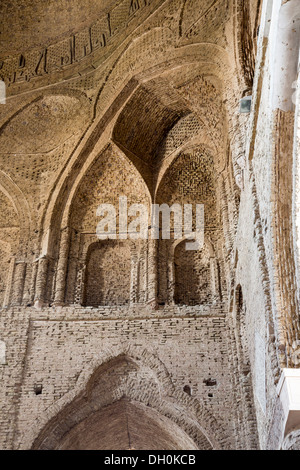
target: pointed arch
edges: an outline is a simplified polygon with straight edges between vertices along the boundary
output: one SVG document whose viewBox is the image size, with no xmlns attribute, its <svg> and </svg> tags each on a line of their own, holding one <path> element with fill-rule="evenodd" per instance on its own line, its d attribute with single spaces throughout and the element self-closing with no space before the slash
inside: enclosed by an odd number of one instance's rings
<svg viewBox="0 0 300 470">
<path fill-rule="evenodd" d="M 222 47 L 213 44 L 201 43 L 183 46 L 173 50 L 167 62 L 163 56 L 161 62 L 157 62 L 157 57 L 153 63 L 136 70 L 117 87 L 118 95 L 115 99 L 116 89 L 113 98 L 107 105 L 104 111 L 95 118 L 93 123 L 85 133 L 70 159 L 68 164 L 60 175 L 54 186 L 43 214 L 41 232 L 41 243 L 44 247 L 45 253 L 50 253 L 53 249 L 53 239 L 57 240 L 60 228 L 65 226 L 65 218 L 61 215 L 68 213 L 65 210 L 71 189 L 86 167 L 90 165 L 87 160 L 91 161 L 98 156 L 100 152 L 110 139 L 114 123 L 121 110 L 141 83 L 168 70 L 175 69 L 179 66 L 198 64 L 196 66 L 208 64 L 211 70 L 223 81 L 224 73 L 228 73 L 230 69 L 228 55 Z M 101 99 L 104 92 L 105 88 L 101 91 Z"/>
<path fill-rule="evenodd" d="M 102 351 L 102 356 L 94 360 L 78 379 L 76 387 L 54 405 L 47 410 L 47 416 L 43 416 L 40 421 L 30 433 L 33 449 L 54 449 L 59 447 L 61 440 L 77 423 L 82 421 L 97 411 L 105 410 L 107 406 L 119 403 L 122 398 L 135 405 L 141 406 L 146 405 L 151 411 L 160 415 L 163 420 L 170 419 L 171 429 L 173 425 L 177 426 L 198 449 L 218 449 L 230 447 L 224 424 L 216 419 L 202 404 L 174 386 L 167 370 L 157 356 L 141 348 L 130 346 L 124 350 L 121 346 L 119 351 Z M 28 434 L 22 441 L 24 446 L 28 440 Z M 133 382 L 139 385 L 132 387 Z"/>
</svg>

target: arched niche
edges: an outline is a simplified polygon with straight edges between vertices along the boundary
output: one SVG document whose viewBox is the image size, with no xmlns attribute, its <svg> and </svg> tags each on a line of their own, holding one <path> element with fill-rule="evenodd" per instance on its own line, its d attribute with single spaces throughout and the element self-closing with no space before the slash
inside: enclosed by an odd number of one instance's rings
<svg viewBox="0 0 300 470">
<path fill-rule="evenodd" d="M 61 227 L 66 227 L 68 223 L 70 208 L 81 181 L 82 175 L 99 158 L 99 152 L 107 143 L 107 136 L 112 134 L 113 118 L 117 117 L 127 101 L 139 87 L 141 82 L 146 82 L 166 72 L 175 74 L 175 89 L 182 85 L 182 79 L 190 75 L 183 70 L 206 70 L 208 74 L 216 76 L 220 83 L 223 83 L 225 73 L 230 74 L 230 62 L 228 56 L 223 49 L 211 43 L 189 45 L 175 48 L 171 57 L 166 58 L 165 52 L 159 57 L 145 54 L 146 62 L 140 60 L 140 54 L 137 54 L 136 68 L 124 75 L 124 65 L 127 71 L 128 55 L 132 47 L 135 52 L 139 47 L 140 41 L 135 39 L 131 44 L 129 48 L 125 49 L 125 54 L 121 53 L 117 62 L 104 87 L 100 88 L 95 107 L 95 119 L 89 130 L 84 136 L 80 144 L 75 150 L 56 184 L 42 215 L 43 253 L 52 256 L 56 256 L 56 251 L 58 246 L 57 241 L 60 236 Z M 207 100 L 208 107 L 207 117 L 216 107 L 211 107 L 210 100 Z M 148 48 L 149 36 L 146 32 L 141 37 L 142 42 L 146 40 Z M 218 116 L 218 122 L 224 122 L 218 108 L 214 113 Z M 199 102 L 199 90 L 196 90 L 195 102 Z M 161 42 L 156 41 L 152 38 L 159 46 L 161 53 Z M 216 142 L 220 143 L 221 139 L 217 134 Z M 134 158 L 136 165 L 138 158 Z M 147 61 L 151 58 L 151 64 Z M 212 127 L 216 127 L 215 121 Z M 103 103 L 107 101 L 107 106 Z M 113 94 L 111 91 L 113 85 Z"/>
<path fill-rule="evenodd" d="M 209 75 L 214 74 L 222 84 L 225 76 L 229 76 L 231 72 L 230 61 L 228 56 L 223 49 L 212 43 L 198 44 L 184 46 L 174 49 L 172 57 L 167 57 L 163 53 L 158 63 L 157 56 L 151 56 L 152 64 L 146 63 L 140 61 L 140 54 L 136 55 L 138 67 L 134 72 L 124 76 L 123 65 L 127 69 L 127 54 L 121 54 L 118 62 L 105 86 L 100 88 L 95 109 L 96 118 L 90 132 L 86 134 L 81 144 L 75 152 L 57 184 L 48 205 L 46 206 L 43 216 L 43 233 L 51 232 L 47 249 L 51 251 L 53 239 L 57 239 L 57 226 L 56 221 L 67 217 L 66 212 L 69 212 L 70 200 L 73 196 L 69 189 L 77 182 L 83 169 L 97 159 L 98 155 L 97 145 L 99 141 L 99 136 L 105 135 L 105 131 L 112 119 L 112 109 L 114 117 L 118 114 L 128 99 L 139 86 L 139 80 L 146 81 L 153 78 L 153 65 L 156 71 L 156 77 L 166 72 L 173 72 L 179 77 L 179 83 L 176 79 L 176 87 L 182 85 L 182 77 L 186 77 L 184 69 L 194 70 L 199 68 L 207 70 Z M 112 95 L 110 92 L 114 75 L 117 75 L 118 83 L 117 92 L 115 85 Z M 109 109 L 103 116 L 103 109 L 106 109 L 102 102 L 109 97 Z M 136 51 L 139 47 L 139 40 L 134 40 L 127 52 L 133 47 Z M 150 45 L 148 34 L 144 34 L 141 39 L 146 38 Z M 195 98 L 199 100 L 199 93 Z M 209 112 L 213 111 L 210 105 Z M 103 146 L 105 142 L 101 138 Z"/>
<path fill-rule="evenodd" d="M 206 244 L 201 250 L 195 251 L 187 251 L 186 248 L 186 240 L 177 245 L 174 254 L 175 276 L 175 294 L 174 296 L 175 304 L 180 305 L 192 306 L 203 305 L 212 303 L 213 295 L 213 291 L 211 271 L 211 259 L 208 247 Z"/>
<path fill-rule="evenodd" d="M 210 150 L 200 144 L 179 154 L 166 171 L 157 190 L 156 197 L 156 205 L 166 204 L 170 207 L 177 204 L 182 208 L 183 232 L 189 227 L 184 227 L 184 205 L 191 205 L 193 210 L 193 220 L 192 227 L 193 231 L 198 230 L 200 226 L 200 220 L 196 216 L 196 206 L 204 206 L 204 231 L 206 239 L 210 239 L 213 246 L 216 246 L 218 240 L 222 236 L 220 220 L 218 209 L 215 163 L 213 156 Z M 187 290 L 185 296 L 183 292 L 184 286 L 188 289 L 188 282 L 183 282 L 189 270 L 191 276 L 195 275 L 195 283 L 201 282 L 203 288 L 207 283 L 204 279 L 211 279 L 211 271 L 214 271 L 214 286 L 218 284 L 218 279 L 221 274 L 216 255 L 209 254 L 209 250 L 204 247 L 204 251 L 186 251 L 186 241 L 176 248 L 176 252 L 174 255 L 174 242 L 177 237 L 174 214 L 171 214 L 171 221 L 170 240 L 160 238 L 158 246 L 158 293 L 159 303 L 172 302 L 172 298 L 175 294 L 175 302 L 190 305 L 201 304 L 206 302 L 211 303 L 213 298 L 219 295 L 214 288 L 209 287 L 205 296 L 199 293 L 200 285 L 192 292 Z M 177 286 L 177 295 L 174 291 L 174 281 Z M 174 274 L 174 261 L 177 267 Z M 188 233 L 183 233 L 183 239 Z M 203 275 L 201 280 L 200 270 Z"/>
<path fill-rule="evenodd" d="M 183 392 L 175 394 L 173 388 L 166 378 L 166 371 L 156 370 L 156 360 L 150 361 L 150 368 L 145 354 L 145 361 L 122 354 L 109 360 L 96 368 L 82 389 L 73 400 L 61 408 L 56 403 L 55 407 L 56 413 L 43 428 L 35 439 L 32 448 L 43 450 L 67 449 L 126 450 L 130 449 L 141 450 L 210 450 L 223 446 L 218 440 L 224 438 L 222 426 L 217 424 L 214 417 L 206 410 L 201 411 L 203 423 L 198 421 L 194 413 L 198 406 L 188 409 L 188 401 L 192 405 L 193 399 Z M 211 426 L 215 429 L 215 435 L 210 435 L 212 431 Z"/>
<path fill-rule="evenodd" d="M 142 205 L 150 215 L 150 197 L 145 183 L 134 166 L 117 147 L 109 145 L 83 176 L 70 208 L 69 225 L 68 229 L 62 233 L 58 268 L 56 276 L 57 280 L 55 297 L 56 301 L 80 304 L 96 307 L 100 305 L 127 305 L 132 293 L 138 289 L 136 275 L 141 258 L 145 257 L 145 247 L 138 251 L 138 257 L 132 257 L 131 253 L 141 240 L 131 240 L 130 224 L 136 217 L 127 215 L 132 205 Z M 107 240 L 98 240 L 97 225 L 106 218 L 106 213 L 99 217 L 98 208 L 103 205 L 110 205 L 115 232 L 107 234 Z M 67 271 L 66 278 L 62 275 Z M 142 271 L 141 276 L 147 275 Z"/>
<path fill-rule="evenodd" d="M 130 241 L 119 241 L 109 240 L 107 241 L 101 241 L 94 243 L 89 247 L 86 260 L 85 276 L 83 305 L 87 307 L 92 307 L 116 305 L 125 305 L 129 304 L 130 300 L 131 272 L 131 262 Z"/>
</svg>

